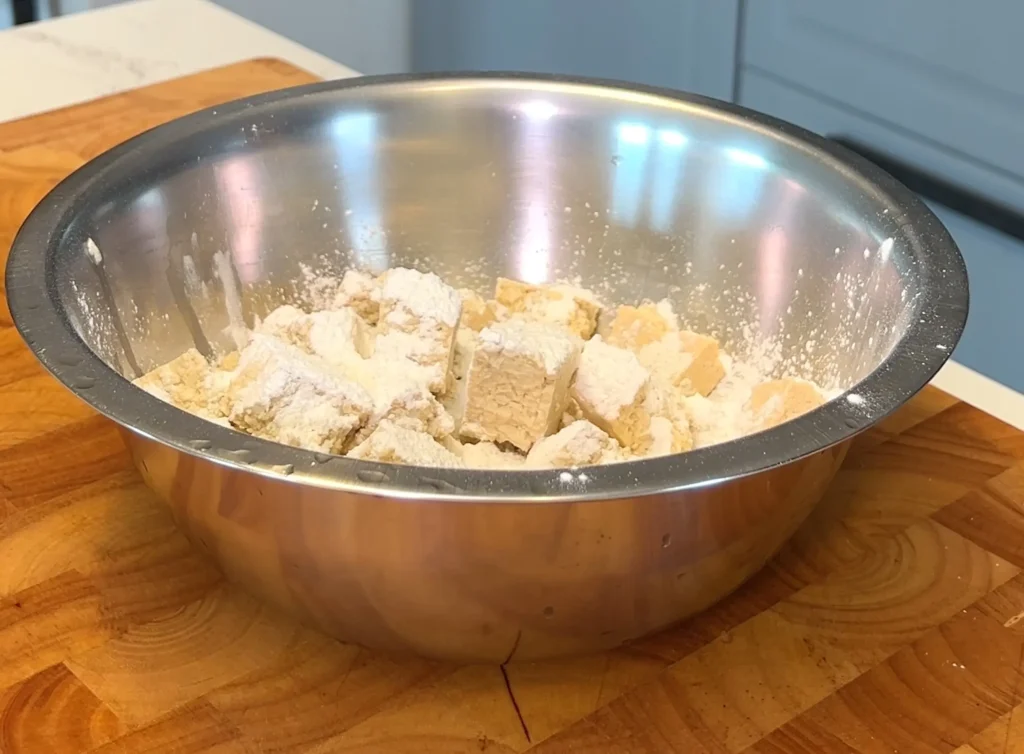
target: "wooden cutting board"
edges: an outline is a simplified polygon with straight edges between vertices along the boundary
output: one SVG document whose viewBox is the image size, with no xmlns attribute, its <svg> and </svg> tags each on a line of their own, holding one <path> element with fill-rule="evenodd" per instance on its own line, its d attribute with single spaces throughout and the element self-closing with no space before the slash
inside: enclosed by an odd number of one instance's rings
<svg viewBox="0 0 1024 754">
<path fill-rule="evenodd" d="M 425 661 L 396 659 L 337 643 L 270 610 L 225 581 L 175 529 L 169 515 L 136 475 L 114 428 L 47 377 L 15 333 L 5 303 L 0 318 L 0 752 L 518 752 L 981 752 L 1024 752 L 1024 434 L 932 388 L 857 442 L 824 503 L 778 558 L 739 593 L 675 630 L 606 655 L 546 664 L 461 668 Z M 313 77 L 278 61 L 259 59 L 0 126 L 0 262 L 25 215 L 54 183 L 92 156 L 139 131 L 193 110 L 251 93 L 310 81 Z"/>
</svg>

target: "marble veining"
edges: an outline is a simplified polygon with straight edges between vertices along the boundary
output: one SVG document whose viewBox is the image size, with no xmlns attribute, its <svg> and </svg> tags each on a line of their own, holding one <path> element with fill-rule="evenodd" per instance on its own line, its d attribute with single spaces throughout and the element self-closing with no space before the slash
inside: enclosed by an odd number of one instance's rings
<svg viewBox="0 0 1024 754">
<path fill-rule="evenodd" d="M 91 11 L 67 16 L 0 32 L 0 71 L 24 71 L 23 75 L 5 75 L 0 82 L 0 121 L 17 118 L 249 58 L 266 56 L 284 59 L 323 78 L 339 78 L 354 75 L 353 70 L 244 19 L 205 0 L 138 0 Z"/>
</svg>

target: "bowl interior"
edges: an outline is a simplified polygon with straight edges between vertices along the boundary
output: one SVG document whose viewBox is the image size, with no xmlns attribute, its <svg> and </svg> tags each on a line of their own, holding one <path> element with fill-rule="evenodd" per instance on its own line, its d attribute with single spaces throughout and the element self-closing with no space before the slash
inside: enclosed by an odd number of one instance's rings
<svg viewBox="0 0 1024 754">
<path fill-rule="evenodd" d="M 921 388 L 947 359 L 962 331 L 968 304 L 966 272 L 954 242 L 925 205 L 882 171 L 806 131 L 738 107 L 675 92 L 576 79 L 474 74 L 356 79 L 270 93 L 179 119 L 114 148 L 67 178 L 34 210 L 14 241 L 7 270 L 7 293 L 14 321 L 43 364 L 85 401 L 134 431 L 189 453 L 272 475 L 292 472 L 311 483 L 392 496 L 522 502 L 640 496 L 753 474 L 840 443 L 893 410 Z M 132 387 L 103 367 L 130 379 L 194 346 L 210 355 L 234 349 L 233 332 L 282 303 L 308 300 L 315 278 L 354 267 L 376 272 L 399 264 L 436 272 L 453 284 L 488 292 L 499 274 L 531 282 L 570 281 L 592 289 L 609 304 L 668 297 L 688 327 L 719 337 L 726 349 L 771 373 L 804 376 L 848 395 L 765 433 L 684 454 L 595 468 L 585 489 L 567 488 L 559 473 L 420 469 L 328 457 L 252 438 L 189 416 Z"/>
<path fill-rule="evenodd" d="M 536 283 L 573 279 L 614 304 L 669 297 L 689 327 L 718 336 L 727 349 L 743 356 L 756 348 L 775 372 L 792 372 L 837 388 L 849 387 L 878 367 L 914 317 L 919 290 L 916 258 L 886 197 L 821 152 L 736 116 L 659 96 L 569 83 L 465 80 L 399 83 L 339 90 L 237 110 L 122 158 L 119 171 L 95 187 L 67 230 L 56 274 L 63 305 L 77 332 L 101 358 L 127 377 L 167 361 L 193 345 L 214 351 L 231 350 L 231 318 L 247 321 L 307 292 L 310 273 L 339 272 L 351 266 L 377 271 L 402 264 L 436 272 L 450 282 L 488 292 L 498 274 Z M 102 254 L 102 266 L 92 264 L 84 240 L 91 236 Z"/>
</svg>

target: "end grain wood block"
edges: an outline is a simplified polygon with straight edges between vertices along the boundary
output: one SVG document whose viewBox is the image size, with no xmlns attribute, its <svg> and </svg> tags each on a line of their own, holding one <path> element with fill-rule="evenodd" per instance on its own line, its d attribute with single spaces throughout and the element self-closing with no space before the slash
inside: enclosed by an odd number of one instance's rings
<svg viewBox="0 0 1024 754">
<path fill-rule="evenodd" d="M 76 652 L 87 651 L 102 644 L 117 634 L 120 626 L 103 614 L 101 595 L 93 581 L 73 570 L 68 570 L 60 575 L 0 600 L 0 689 L 15 684 L 52 665 L 58 664 Z"/>
<path fill-rule="evenodd" d="M 253 750 L 245 745 L 239 732 L 224 722 L 208 703 L 201 701 L 184 706 L 148 725 L 130 730 L 116 739 L 89 752 L 89 754 L 157 754 L 163 752 L 172 752 L 176 754 L 247 754 Z"/>
<path fill-rule="evenodd" d="M 78 421 L 14 446 L 0 453 L 0 487 L 6 500 L 16 509 L 23 509 L 52 499 L 87 484 L 98 481 L 124 470 L 130 465 L 128 454 L 116 428 L 110 421 L 97 414 Z M 6 410 L 0 405 L 0 412 Z"/>
<path fill-rule="evenodd" d="M 0 692 L 0 751 L 10 754 L 38 752 L 89 751 L 121 735 L 125 728 L 111 711 L 98 699 L 62 664 L 56 664 Z"/>
<path fill-rule="evenodd" d="M 92 650 L 72 655 L 67 662 L 70 669 L 124 721 L 133 726 L 146 724 L 274 660 L 288 645 L 298 630 L 296 624 L 235 589 L 225 588 L 160 619 L 134 626 Z"/>
<path fill-rule="evenodd" d="M 1011 633 L 976 608 L 966 609 L 852 681 L 834 694 L 776 730 L 751 749 L 757 752 L 797 750 L 798 741 L 812 751 L 834 751 L 845 745 L 852 751 L 894 750 L 899 751 L 948 751 L 948 741 L 968 741 L 1013 708 L 1021 679 L 1020 661 L 1024 637 Z"/>
<path fill-rule="evenodd" d="M 0 371 L 0 389 L 24 379 L 41 376 L 46 373 L 32 353 L 25 345 L 12 322 L 4 323 L 2 318 L 10 316 L 7 310 L 5 300 L 0 296 L 0 331 L 0 364 L 4 364 Z M 51 395 L 53 386 L 51 382 L 47 395 Z M 6 249 L 0 240 L 0 248 Z"/>
<path fill-rule="evenodd" d="M 1024 508 L 1020 501 L 1024 500 L 1024 463 L 1019 463 L 995 477 L 978 489 L 970 491 L 957 501 L 937 512 L 934 519 L 988 550 L 1024 569 Z"/>
<path fill-rule="evenodd" d="M 365 720 L 396 699 L 416 688 L 428 686 L 452 672 L 448 666 L 412 658 L 397 659 L 371 653 L 353 646 L 346 646 L 312 630 L 300 631 L 284 650 L 269 663 L 207 694 L 206 698 L 222 717 L 268 750 L 281 751 L 303 750 L 340 734 Z"/>
</svg>

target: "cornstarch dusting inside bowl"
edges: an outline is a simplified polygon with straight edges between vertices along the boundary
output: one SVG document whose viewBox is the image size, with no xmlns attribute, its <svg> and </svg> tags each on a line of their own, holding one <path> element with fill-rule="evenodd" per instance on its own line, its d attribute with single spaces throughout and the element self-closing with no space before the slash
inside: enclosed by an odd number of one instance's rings
<svg viewBox="0 0 1024 754">
<path fill-rule="evenodd" d="M 205 419 L 284 444 L 371 461 L 451 468 L 518 469 L 569 469 L 674 454 L 727 441 L 785 422 L 823 403 L 829 395 L 809 381 L 789 377 L 770 379 L 772 357 L 762 351 L 743 362 L 722 351 L 716 339 L 683 329 L 669 300 L 609 306 L 578 284 L 536 285 L 500 278 L 491 297 L 449 286 L 438 275 L 397 267 L 378 275 L 352 269 L 335 278 L 303 269 L 306 308 L 286 304 L 271 311 L 250 331 L 243 326 L 236 281 L 226 254 L 215 260 L 225 292 L 235 350 L 210 363 L 194 349 L 140 377 L 135 384 L 162 400 Z M 563 482 L 584 483 L 587 475 L 562 472 Z"/>
</svg>

